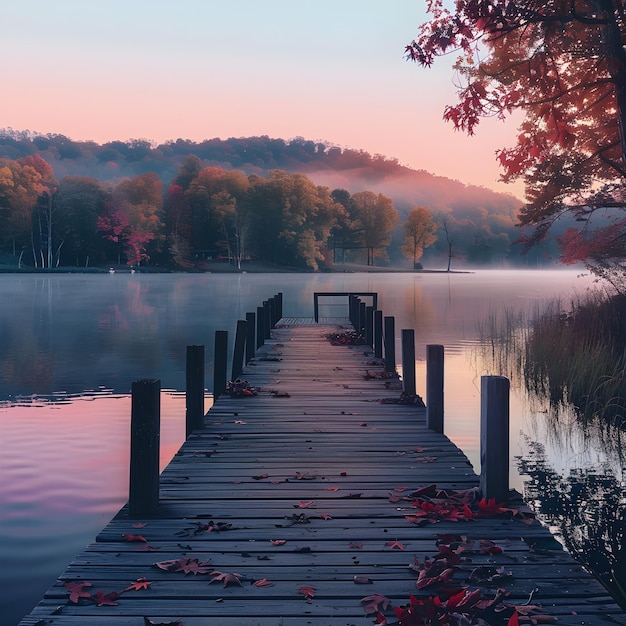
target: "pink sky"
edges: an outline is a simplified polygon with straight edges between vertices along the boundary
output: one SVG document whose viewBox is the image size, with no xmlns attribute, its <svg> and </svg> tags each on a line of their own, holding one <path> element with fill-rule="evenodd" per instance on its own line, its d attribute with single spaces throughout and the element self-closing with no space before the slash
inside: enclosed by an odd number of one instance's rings
<svg viewBox="0 0 626 626">
<path fill-rule="evenodd" d="M 407 166 L 455 179 L 521 195 L 521 187 L 501 184 L 494 150 L 514 143 L 516 124 L 490 120 L 481 125 L 476 137 L 466 137 L 441 120 L 444 106 L 455 101 L 451 57 L 443 60 L 433 69 L 425 70 L 403 59 L 404 45 L 410 41 L 425 17 L 423 0 L 290 2 L 286 0 L 232 0 L 228 2 L 209 0 L 111 0 L 103 4 L 78 0 L 32 0 L 3 7 L 4 23 L 9 25 L 0 41 L 4 60 L 0 72 L 4 96 L 0 111 L 0 127 L 62 134 L 76 140 L 106 141 L 139 138 L 160 142 L 179 138 L 195 140 L 262 135 L 287 139 L 299 136 L 395 158 Z"/>
</svg>

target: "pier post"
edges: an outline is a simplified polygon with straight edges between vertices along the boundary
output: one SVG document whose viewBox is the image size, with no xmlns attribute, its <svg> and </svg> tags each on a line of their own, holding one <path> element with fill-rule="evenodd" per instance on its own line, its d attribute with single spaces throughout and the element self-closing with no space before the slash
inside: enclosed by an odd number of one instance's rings
<svg viewBox="0 0 626 626">
<path fill-rule="evenodd" d="M 204 375 L 205 345 L 191 345 L 187 346 L 186 357 L 186 437 L 187 439 L 192 431 L 203 427 L 204 423 Z"/>
<path fill-rule="evenodd" d="M 431 344 L 426 346 L 426 358 L 427 362 L 426 381 L 426 417 L 427 427 L 437 433 L 443 434 L 444 430 L 444 345 Z"/>
<path fill-rule="evenodd" d="M 365 330 L 366 322 L 366 305 L 363 301 L 359 301 L 358 314 L 359 326 L 358 330 L 359 334 L 363 334 Z"/>
<path fill-rule="evenodd" d="M 371 306 L 367 306 L 365 313 L 365 328 L 366 342 L 369 347 L 373 348 L 374 319 L 374 308 Z"/>
<path fill-rule="evenodd" d="M 237 321 L 231 373 L 231 380 L 235 380 L 241 377 L 243 369 L 244 357 L 247 334 L 247 322 L 244 320 L 239 320 Z"/>
<path fill-rule="evenodd" d="M 268 300 L 264 301 L 263 300 L 264 318 L 264 339 L 271 339 L 271 311 L 270 304 Z"/>
<path fill-rule="evenodd" d="M 256 313 L 256 345 L 257 349 L 264 345 L 265 331 L 265 322 L 264 320 L 265 310 L 263 306 L 258 306 Z"/>
<path fill-rule="evenodd" d="M 131 413 L 130 468 L 129 501 L 128 505 L 129 517 L 133 519 L 151 516 L 157 512 L 159 501 L 159 456 L 160 426 L 160 380 L 148 379 L 133 381 L 132 386 Z"/>
<path fill-rule="evenodd" d="M 256 317 L 254 312 L 247 312 L 246 315 L 247 328 L 246 341 L 246 348 L 245 363 L 248 364 L 254 356 L 256 347 L 255 344 L 255 335 Z"/>
<path fill-rule="evenodd" d="M 406 396 L 416 396 L 415 353 L 415 340 L 414 329 L 402 329 L 401 334 L 402 356 L 402 368 L 403 390 Z"/>
<path fill-rule="evenodd" d="M 383 354 L 383 314 L 382 310 L 374 310 L 374 352 L 375 358 L 382 358 Z"/>
<path fill-rule="evenodd" d="M 276 298 L 277 306 L 277 323 L 282 319 L 283 315 L 283 292 L 278 292 L 275 297 Z"/>
<path fill-rule="evenodd" d="M 480 490 L 483 497 L 487 499 L 494 499 L 498 502 L 507 502 L 509 494 L 509 400 L 510 382 L 505 376 L 481 376 L 480 456 L 481 460 Z"/>
<path fill-rule="evenodd" d="M 228 331 L 217 330 L 215 333 L 214 356 L 214 374 L 213 395 L 215 400 L 225 392 L 227 379 L 227 362 L 228 356 L 227 352 L 228 340 Z"/>
<path fill-rule="evenodd" d="M 357 330 L 357 322 L 355 314 L 355 310 L 356 296 L 350 294 L 348 297 L 348 301 L 349 315 L 348 315 L 350 322 L 355 330 Z"/>
<path fill-rule="evenodd" d="M 273 296 L 267 300 L 267 309 L 270 320 L 270 331 L 274 327 L 276 316 L 276 310 L 275 312 L 276 305 L 274 301 L 274 296 Z"/>
<path fill-rule="evenodd" d="M 384 349 L 385 371 L 388 372 L 396 372 L 395 359 L 395 320 L 394 316 L 384 316 Z"/>
</svg>

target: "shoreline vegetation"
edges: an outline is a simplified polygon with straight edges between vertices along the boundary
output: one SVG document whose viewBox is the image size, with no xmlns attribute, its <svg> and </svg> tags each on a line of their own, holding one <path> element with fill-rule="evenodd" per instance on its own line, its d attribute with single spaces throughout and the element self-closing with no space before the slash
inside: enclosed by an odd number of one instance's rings
<svg viewBox="0 0 626 626">
<path fill-rule="evenodd" d="M 207 261 L 200 268 L 189 270 L 178 268 L 164 268 L 157 266 L 142 266 L 136 270 L 127 265 L 104 267 L 81 267 L 63 266 L 55 268 L 35 268 L 30 266 L 18 268 L 17 265 L 4 264 L 0 265 L 0 273 L 31 273 L 48 274 L 71 273 L 100 274 L 109 273 L 131 273 L 135 270 L 139 273 L 231 273 L 235 274 L 250 273 L 390 273 L 411 273 L 420 274 L 437 273 L 460 274 L 474 273 L 472 270 L 420 269 L 394 266 L 369 266 L 362 264 L 342 263 L 314 272 L 310 269 L 256 262 L 247 262 L 239 269 L 234 265 L 227 262 Z"/>
</svg>

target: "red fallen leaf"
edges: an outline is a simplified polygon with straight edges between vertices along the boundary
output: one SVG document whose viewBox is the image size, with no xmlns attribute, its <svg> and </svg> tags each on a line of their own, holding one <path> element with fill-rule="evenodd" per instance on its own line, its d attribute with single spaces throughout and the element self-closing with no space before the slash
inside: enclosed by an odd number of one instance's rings
<svg viewBox="0 0 626 626">
<path fill-rule="evenodd" d="M 387 626 L 388 623 L 386 617 L 381 612 L 377 612 L 375 616 L 375 620 L 373 623 L 377 626 Z"/>
<path fill-rule="evenodd" d="M 427 569 L 422 570 L 416 584 L 417 589 L 423 589 L 436 584 L 447 584 L 452 582 L 451 579 L 455 569 L 436 564 L 435 565 Z"/>
<path fill-rule="evenodd" d="M 507 626 L 519 626 L 519 620 L 517 612 L 515 612 L 509 619 L 507 623 Z"/>
<path fill-rule="evenodd" d="M 414 462 L 425 463 L 430 463 L 435 461 L 439 458 L 438 457 L 426 456 L 422 457 L 418 457 L 414 458 Z"/>
<path fill-rule="evenodd" d="M 147 544 L 142 544 L 144 545 L 140 546 L 139 550 L 144 551 L 158 551 L 161 549 L 158 547 L 154 547 Z"/>
<path fill-rule="evenodd" d="M 389 547 L 392 549 L 396 549 L 403 550 L 405 549 L 404 545 L 396 540 L 394 541 L 386 541 L 385 546 Z"/>
<path fill-rule="evenodd" d="M 339 491 L 341 489 L 338 487 L 326 487 L 325 490 L 327 490 L 335 492 Z"/>
<path fill-rule="evenodd" d="M 370 584 L 373 582 L 370 578 L 362 576 L 354 576 L 353 580 L 355 584 Z"/>
<path fill-rule="evenodd" d="M 253 479 L 256 480 L 261 480 L 269 477 L 269 474 L 265 473 L 261 474 L 252 476 Z"/>
<path fill-rule="evenodd" d="M 91 593 L 85 590 L 86 587 L 90 587 L 93 585 L 91 583 L 84 581 L 77 581 L 75 582 L 68 582 L 64 583 L 64 587 L 70 592 L 69 600 L 74 603 L 78 603 L 80 597 L 87 598 L 91 597 Z"/>
<path fill-rule="evenodd" d="M 314 587 L 307 585 L 300 585 L 298 592 L 303 595 L 306 602 L 310 603 L 315 596 L 316 590 Z"/>
<path fill-rule="evenodd" d="M 125 591 L 133 591 L 131 590 L 138 591 L 143 589 L 147 589 L 152 583 L 148 581 L 145 577 L 142 577 L 137 579 L 126 588 Z"/>
<path fill-rule="evenodd" d="M 271 543 L 276 546 L 278 546 L 286 544 L 286 540 L 278 539 L 280 540 L 271 540 Z"/>
<path fill-rule="evenodd" d="M 102 590 L 98 590 L 94 596 L 92 596 L 93 600 L 96 602 L 97 606 L 117 606 L 118 603 L 114 601 L 121 595 L 117 592 L 111 592 L 107 594 L 103 594 Z"/>
<path fill-rule="evenodd" d="M 272 586 L 275 584 L 274 583 L 264 578 L 260 578 L 262 579 L 257 580 L 252 583 L 253 586 L 261 587 L 268 586 Z"/>
<path fill-rule="evenodd" d="M 201 562 L 194 558 L 182 558 L 178 560 L 176 568 L 172 571 L 179 572 L 183 572 L 186 574 L 192 573 L 195 575 L 208 573 L 213 569 L 209 566 L 211 559 Z"/>
<path fill-rule="evenodd" d="M 496 545 L 493 541 L 487 540 L 480 540 L 480 546 L 479 551 L 481 554 L 485 554 L 494 555 L 503 553 L 503 549 L 501 547 Z"/>
<path fill-rule="evenodd" d="M 314 505 L 314 501 L 301 501 L 296 504 L 298 505 L 294 505 L 294 508 L 309 508 L 313 506 Z"/>
<path fill-rule="evenodd" d="M 378 593 L 374 594 L 361 599 L 361 604 L 365 603 L 363 609 L 366 615 L 370 615 L 372 614 L 379 613 L 382 606 L 382 610 L 386 610 L 390 603 L 390 599 Z"/>
<path fill-rule="evenodd" d="M 343 471 L 341 473 L 340 471 L 340 476 L 347 476 L 347 472 Z"/>
<path fill-rule="evenodd" d="M 146 522 L 139 522 L 132 524 L 132 527 L 135 528 L 142 528 L 148 525 L 148 523 Z"/>
<path fill-rule="evenodd" d="M 320 514 L 320 518 L 321 518 L 325 520 L 331 520 L 333 519 L 332 516 L 331 516 L 327 514 Z"/>
<path fill-rule="evenodd" d="M 424 452 L 425 449 L 422 447 L 416 447 L 415 446 L 414 451 L 418 453 Z"/>
<path fill-rule="evenodd" d="M 351 542 L 350 541 L 349 546 L 351 549 L 361 549 L 363 548 L 363 544 L 359 542 Z"/>
<path fill-rule="evenodd" d="M 240 579 L 240 574 L 233 573 L 231 574 L 217 571 L 213 571 L 209 573 L 213 578 L 209 581 L 210 583 L 219 582 L 223 582 L 223 586 L 226 587 L 230 584 L 237 585 L 243 587 L 243 585 Z"/>
<path fill-rule="evenodd" d="M 129 542 L 140 542 L 147 543 L 147 539 L 144 536 L 135 534 L 122 534 L 122 538 Z"/>
</svg>

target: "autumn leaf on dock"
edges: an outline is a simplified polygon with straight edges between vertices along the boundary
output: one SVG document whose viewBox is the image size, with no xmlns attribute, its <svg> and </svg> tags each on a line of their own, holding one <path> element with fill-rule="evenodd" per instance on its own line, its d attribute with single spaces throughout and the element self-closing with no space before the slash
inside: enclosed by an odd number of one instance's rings
<svg viewBox="0 0 626 626">
<path fill-rule="evenodd" d="M 91 583 L 84 581 L 76 581 L 74 582 L 68 582 L 64 583 L 64 587 L 70 592 L 69 600 L 74 603 L 78 603 L 80 598 L 91 598 L 91 593 L 85 589 L 92 586 Z"/>
<path fill-rule="evenodd" d="M 217 582 L 222 582 L 224 588 L 231 584 L 236 585 L 243 587 L 241 580 L 241 575 L 234 573 L 228 573 L 217 571 L 213 571 L 209 573 L 213 578 L 208 582 L 212 583 Z"/>
<path fill-rule="evenodd" d="M 304 596 L 304 598 L 307 603 L 311 603 L 312 600 L 315 596 L 316 590 L 314 587 L 307 585 L 301 585 L 298 590 L 300 594 Z"/>
<path fill-rule="evenodd" d="M 142 535 L 136 534 L 122 534 L 122 538 L 126 541 L 131 542 L 140 542 L 147 543 L 147 539 Z"/>
<path fill-rule="evenodd" d="M 142 577 L 137 579 L 127 587 L 124 591 L 137 591 L 147 589 L 152 583 L 145 578 L 146 577 Z"/>
</svg>

